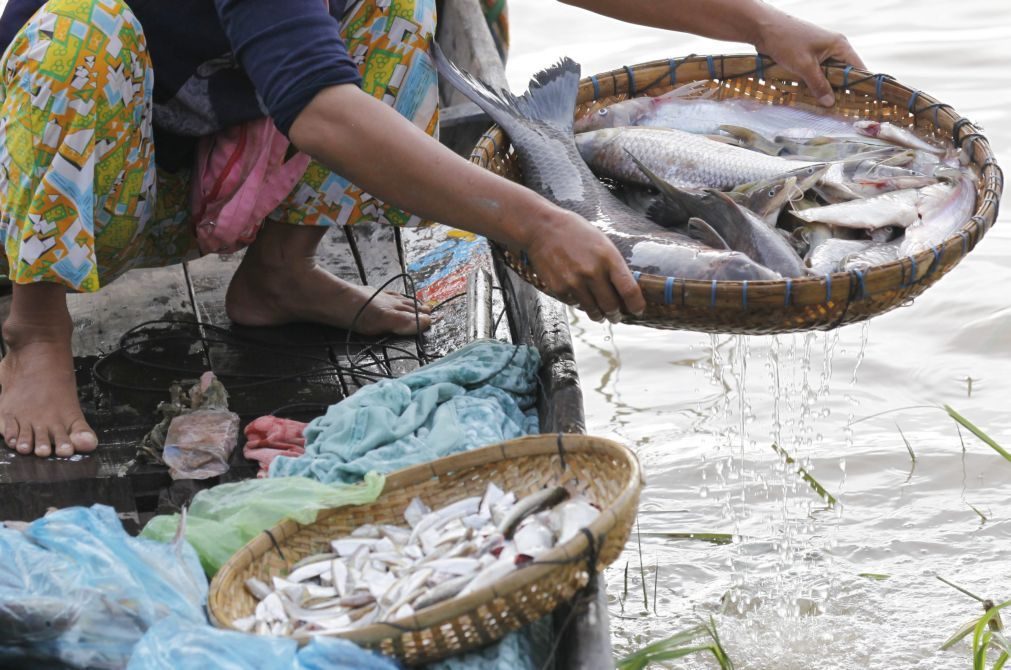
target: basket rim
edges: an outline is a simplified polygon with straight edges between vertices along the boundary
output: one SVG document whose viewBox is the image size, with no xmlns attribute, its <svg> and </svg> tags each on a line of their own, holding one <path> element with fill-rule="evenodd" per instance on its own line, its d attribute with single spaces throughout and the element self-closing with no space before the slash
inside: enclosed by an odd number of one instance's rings
<svg viewBox="0 0 1011 670">
<path fill-rule="evenodd" d="M 987 138 L 978 128 L 948 105 L 919 90 L 908 87 L 887 74 L 875 73 L 836 61 L 827 61 L 821 68 L 836 92 L 873 92 L 877 103 L 899 104 L 899 94 L 904 95 L 909 115 L 905 121 L 915 123 L 922 113 L 932 110 L 935 128 L 941 128 L 941 119 L 950 122 L 952 130 L 951 142 L 956 149 L 965 147 L 978 171 L 977 192 L 982 191 L 971 216 L 951 235 L 931 248 L 865 269 L 772 280 L 704 280 L 640 273 L 633 273 L 640 285 L 663 293 L 665 305 L 677 302 L 673 296 L 675 284 L 682 294 L 709 295 L 712 307 L 735 297 L 745 310 L 750 302 L 757 305 L 794 304 L 795 294 L 805 289 L 823 289 L 824 299 L 819 302 L 796 303 L 815 305 L 853 296 L 859 298 L 866 294 L 864 284 L 886 276 L 899 275 L 903 286 L 915 284 L 954 256 L 955 263 L 971 251 L 996 220 L 1003 189 L 1003 174 Z M 685 65 L 705 65 L 710 79 L 721 84 L 747 78 L 781 83 L 783 89 L 794 86 L 796 91 L 807 90 L 801 81 L 766 56 L 759 54 L 714 54 L 655 60 L 591 75 L 581 79 L 577 105 L 620 93 L 633 97 L 647 96 L 657 86 L 671 87 L 701 78 L 678 80 L 677 69 Z M 496 123 L 482 135 L 470 156 L 471 161 L 488 167 L 492 155 L 509 150 L 509 139 Z M 635 75 L 646 70 L 659 70 L 665 73 L 644 85 L 636 86 Z M 525 264 L 505 248 L 497 247 L 507 259 L 520 268 Z M 486 143 L 495 148 L 490 155 Z"/>
<path fill-rule="evenodd" d="M 558 433 L 526 436 L 404 468 L 388 475 L 379 497 L 372 502 L 321 510 L 313 523 L 301 524 L 289 518 L 254 537 L 225 563 L 211 581 L 207 601 L 208 616 L 216 627 L 234 629 L 232 617 L 220 610 L 219 597 L 223 597 L 222 583 L 234 573 L 239 573 L 265 553 L 281 545 L 290 537 L 352 507 L 363 507 L 380 502 L 383 496 L 406 487 L 445 477 L 452 478 L 475 467 L 530 457 L 562 455 L 569 453 L 604 453 L 627 464 L 628 474 L 620 493 L 587 527 L 597 549 L 618 524 L 623 511 L 638 504 L 639 495 L 645 482 L 643 471 L 634 452 L 626 446 L 610 439 L 579 434 Z M 542 578 L 559 564 L 579 561 L 591 551 L 590 541 L 585 533 L 580 533 L 493 583 L 462 597 L 452 598 L 423 609 L 408 617 L 375 623 L 341 633 L 339 637 L 358 643 L 371 644 L 407 633 L 421 631 L 446 623 L 461 614 L 476 609 L 483 604 L 523 589 Z M 290 636 L 304 645 L 313 636 Z M 598 573 L 605 566 L 597 565 Z"/>
</svg>

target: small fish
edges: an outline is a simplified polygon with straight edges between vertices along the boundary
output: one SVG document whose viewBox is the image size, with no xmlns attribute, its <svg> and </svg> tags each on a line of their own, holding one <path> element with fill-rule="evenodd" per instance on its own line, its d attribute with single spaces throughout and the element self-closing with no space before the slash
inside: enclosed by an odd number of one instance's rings
<svg viewBox="0 0 1011 670">
<path fill-rule="evenodd" d="M 411 535 L 412 541 L 422 534 L 429 530 L 436 530 L 451 521 L 457 519 L 477 513 L 482 499 L 476 496 L 458 501 L 441 509 L 429 513 L 414 526 Z"/>
<path fill-rule="evenodd" d="M 324 559 L 304 565 L 292 571 L 287 577 L 288 581 L 298 583 L 313 578 L 318 577 L 330 570 L 331 559 Z"/>
<path fill-rule="evenodd" d="M 498 525 L 498 531 L 507 539 L 511 538 L 513 533 L 523 519 L 544 509 L 554 506 L 568 498 L 568 491 L 563 487 L 555 486 L 538 491 L 518 501 L 511 511 Z"/>
<path fill-rule="evenodd" d="M 919 198 L 916 205 L 918 221 L 906 229 L 899 253 L 903 256 L 913 255 L 926 250 L 941 243 L 956 232 L 970 217 L 975 207 L 977 176 L 970 169 L 953 181 L 942 182 L 919 190 Z"/>
<path fill-rule="evenodd" d="M 854 128 L 860 133 L 869 137 L 879 138 L 893 143 L 897 145 L 937 155 L 942 155 L 946 153 L 946 149 L 931 144 L 922 139 L 909 130 L 898 127 L 891 123 L 871 120 L 862 120 L 854 123 Z"/>
<path fill-rule="evenodd" d="M 258 600 L 262 600 L 268 596 L 272 591 L 271 587 L 262 581 L 256 578 L 250 578 L 245 581 L 245 586 L 248 591 L 252 595 Z"/>
<path fill-rule="evenodd" d="M 425 593 L 419 595 L 418 599 L 413 604 L 415 610 L 421 610 L 444 601 L 457 595 L 473 580 L 474 575 L 462 575 L 446 581 Z"/>
<path fill-rule="evenodd" d="M 918 216 L 916 206 L 919 197 L 917 189 L 906 189 L 879 195 L 871 198 L 840 203 L 794 212 L 796 217 L 809 222 L 815 221 L 832 226 L 870 230 L 887 226 L 906 228 L 915 222 Z"/>
<path fill-rule="evenodd" d="M 808 264 L 812 272 L 821 275 L 837 272 L 846 258 L 864 251 L 876 243 L 870 240 L 851 240 L 836 238 L 832 238 L 812 249 L 808 256 Z"/>
</svg>

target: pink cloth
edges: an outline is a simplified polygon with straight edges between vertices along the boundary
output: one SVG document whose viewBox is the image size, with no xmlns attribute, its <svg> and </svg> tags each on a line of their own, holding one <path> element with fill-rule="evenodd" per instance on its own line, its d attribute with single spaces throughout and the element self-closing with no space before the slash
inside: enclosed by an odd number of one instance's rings
<svg viewBox="0 0 1011 670">
<path fill-rule="evenodd" d="M 203 138 L 199 144 L 194 176 L 191 181 L 191 209 L 198 245 L 202 253 L 232 253 L 250 244 L 255 238 L 264 218 L 282 203 L 305 172 L 310 160 L 306 154 L 297 153 L 286 162 L 285 157 L 290 144 L 287 138 L 280 133 L 269 118 L 260 118 Z"/>
<path fill-rule="evenodd" d="M 306 424 L 298 421 L 267 415 L 252 421 L 245 429 L 246 443 L 243 450 L 245 458 L 260 462 L 260 470 L 257 477 L 267 477 L 271 461 L 278 456 L 298 457 L 304 454 L 305 440 L 303 434 Z"/>
</svg>

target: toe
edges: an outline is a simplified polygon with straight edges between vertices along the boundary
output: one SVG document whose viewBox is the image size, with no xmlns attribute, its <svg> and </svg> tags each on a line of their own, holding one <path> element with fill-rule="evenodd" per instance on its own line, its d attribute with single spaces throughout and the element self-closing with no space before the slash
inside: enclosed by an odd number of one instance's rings
<svg viewBox="0 0 1011 670">
<path fill-rule="evenodd" d="M 392 331 L 398 335 L 413 335 L 426 330 L 431 326 L 431 317 L 425 314 L 405 313 L 401 313 L 402 317 L 398 318 L 395 322 Z"/>
<path fill-rule="evenodd" d="M 70 441 L 76 453 L 87 453 L 95 450 L 98 444 L 97 436 L 83 418 L 73 422 L 70 427 Z"/>
<path fill-rule="evenodd" d="M 34 451 L 35 455 L 41 458 L 47 458 L 52 455 L 52 447 L 50 443 L 49 433 L 45 426 L 37 426 L 33 427 L 34 437 Z"/>
<path fill-rule="evenodd" d="M 18 442 L 18 437 L 19 429 L 17 420 L 11 416 L 7 416 L 0 420 L 2 423 L 2 429 L 0 431 L 7 446 L 12 449 L 16 449 Z"/>
<path fill-rule="evenodd" d="M 50 435 L 54 449 L 54 453 L 57 457 L 66 458 L 74 455 L 74 449 L 67 431 L 61 426 L 52 429 Z"/>
<path fill-rule="evenodd" d="M 17 448 L 16 449 L 20 454 L 27 455 L 32 453 L 34 442 L 32 429 L 30 425 L 19 425 L 18 435 L 16 439 Z"/>
</svg>

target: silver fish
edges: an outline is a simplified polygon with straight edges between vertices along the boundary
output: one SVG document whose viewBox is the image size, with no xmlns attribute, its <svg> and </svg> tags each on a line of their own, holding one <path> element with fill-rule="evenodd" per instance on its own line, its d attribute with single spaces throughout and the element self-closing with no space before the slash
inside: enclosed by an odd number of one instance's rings
<svg viewBox="0 0 1011 670">
<path fill-rule="evenodd" d="M 762 154 L 742 148 L 712 141 L 707 138 L 671 129 L 630 127 L 600 130 L 576 135 L 576 144 L 582 157 L 597 175 L 649 186 L 648 181 L 639 171 L 628 154 L 635 156 L 665 181 L 681 188 L 712 188 L 729 191 L 741 184 L 777 177 L 796 168 L 811 166 L 816 163 L 790 160 Z"/>
<path fill-rule="evenodd" d="M 917 189 L 906 189 L 879 195 L 871 198 L 840 203 L 794 212 L 796 217 L 809 222 L 815 221 L 836 227 L 856 228 L 869 230 L 889 226 L 905 228 L 917 220 L 917 204 L 919 197 Z"/>
<path fill-rule="evenodd" d="M 920 197 L 917 203 L 918 221 L 906 229 L 899 253 L 903 256 L 912 255 L 928 249 L 939 244 L 952 235 L 969 219 L 975 207 L 977 176 L 970 170 L 966 170 L 962 176 L 953 182 L 944 182 L 918 190 Z"/>
<path fill-rule="evenodd" d="M 863 270 L 897 260 L 900 249 L 900 242 L 874 242 L 864 250 L 851 254 L 843 259 L 841 265 L 843 270 L 847 271 L 854 270 Z"/>
<path fill-rule="evenodd" d="M 579 133 L 600 129 L 627 126 L 641 126 L 671 128 L 697 134 L 718 134 L 720 126 L 727 125 L 749 128 L 767 137 L 782 136 L 804 138 L 818 136 L 853 135 L 852 120 L 829 114 L 823 110 L 802 105 L 792 106 L 776 105 L 746 98 L 712 99 L 713 90 L 707 82 L 696 82 L 655 97 L 640 97 L 618 102 L 578 119 L 574 129 Z"/>
<path fill-rule="evenodd" d="M 946 153 L 946 149 L 929 143 L 918 136 L 911 131 L 897 126 L 891 123 L 871 120 L 861 120 L 854 123 L 854 127 L 858 132 L 867 136 L 889 141 L 897 145 L 942 156 Z"/>
<path fill-rule="evenodd" d="M 580 215 L 610 238 L 631 269 L 649 273 L 695 279 L 751 279 L 774 278 L 774 274 L 740 254 L 713 250 L 679 233 L 660 229 L 620 201 L 594 176 L 580 157 L 572 135 L 572 121 L 578 87 L 580 67 L 567 58 L 558 65 L 535 76 L 528 93 L 518 98 L 505 91 L 495 93 L 448 61 L 436 44 L 435 61 L 441 76 L 485 111 L 507 132 L 519 158 L 526 185 L 555 203 Z"/>
<path fill-rule="evenodd" d="M 421 594 L 413 604 L 415 610 L 420 610 L 442 602 L 459 594 L 473 579 L 475 575 L 463 575 L 446 581 L 433 588 L 425 593 Z"/>
<path fill-rule="evenodd" d="M 529 495 L 517 502 L 511 511 L 498 525 L 498 531 L 507 539 L 511 538 L 513 533 L 524 518 L 546 508 L 552 507 L 568 498 L 568 491 L 563 487 L 556 486 L 543 489 Z"/>
<path fill-rule="evenodd" d="M 830 238 L 810 251 L 807 261 L 812 272 L 821 275 L 837 272 L 846 258 L 863 251 L 876 244 L 870 240 L 851 240 L 836 238 Z"/>
<path fill-rule="evenodd" d="M 808 274 L 801 258 L 785 239 L 755 214 L 737 204 L 727 195 L 714 189 L 696 190 L 682 189 L 665 182 L 635 156 L 631 156 L 632 160 L 661 193 L 669 204 L 672 214 L 679 208 L 683 211 L 685 223 L 691 216 L 705 220 L 731 248 L 744 254 L 782 276 L 799 277 Z"/>
</svg>

